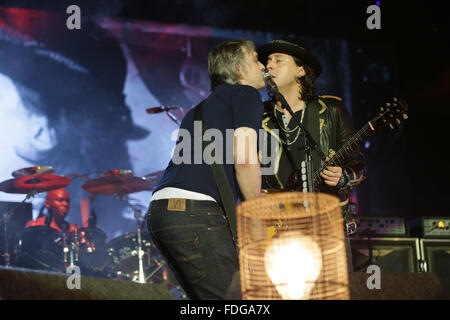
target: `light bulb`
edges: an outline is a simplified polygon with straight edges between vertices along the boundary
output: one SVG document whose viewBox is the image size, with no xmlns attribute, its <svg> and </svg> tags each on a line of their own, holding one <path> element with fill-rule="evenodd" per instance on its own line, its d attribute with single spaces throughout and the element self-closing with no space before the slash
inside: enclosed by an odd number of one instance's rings
<svg viewBox="0 0 450 320">
<path fill-rule="evenodd" d="M 281 237 L 273 238 L 265 252 L 265 264 L 266 270 L 272 282 L 283 299 L 307 299 L 314 286 L 314 282 L 319 276 L 322 266 L 321 249 L 313 239 L 298 232 L 285 232 L 279 236 Z"/>
</svg>

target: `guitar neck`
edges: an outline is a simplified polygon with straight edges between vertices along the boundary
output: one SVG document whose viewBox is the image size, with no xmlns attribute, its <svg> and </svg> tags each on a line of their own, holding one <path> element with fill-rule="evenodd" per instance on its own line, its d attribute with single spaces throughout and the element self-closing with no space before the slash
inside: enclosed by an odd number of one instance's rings
<svg viewBox="0 0 450 320">
<path fill-rule="evenodd" d="M 368 122 L 351 138 L 347 141 L 345 145 L 340 148 L 328 162 L 323 164 L 319 169 L 314 172 L 314 186 L 317 187 L 322 182 L 322 178 L 320 177 L 320 173 L 328 166 L 338 166 L 342 165 L 345 161 L 364 140 L 369 134 L 375 130 L 370 122 Z"/>
<path fill-rule="evenodd" d="M 320 168 L 313 173 L 313 179 L 314 189 L 318 188 L 323 181 L 320 174 L 327 166 L 342 166 L 351 155 L 365 139 L 370 134 L 382 127 L 388 124 L 391 129 L 394 129 L 394 124 L 400 125 L 401 121 L 400 118 L 407 119 L 408 117 L 405 113 L 408 109 L 407 102 L 403 99 L 393 98 L 393 102 L 388 102 L 385 107 L 380 108 L 381 112 L 374 118 L 368 122 L 337 151 L 327 162 L 322 164 Z M 290 189 L 295 190 L 299 189 L 298 181 L 302 180 L 299 177 L 300 171 L 296 170 L 293 175 L 289 178 Z"/>
</svg>

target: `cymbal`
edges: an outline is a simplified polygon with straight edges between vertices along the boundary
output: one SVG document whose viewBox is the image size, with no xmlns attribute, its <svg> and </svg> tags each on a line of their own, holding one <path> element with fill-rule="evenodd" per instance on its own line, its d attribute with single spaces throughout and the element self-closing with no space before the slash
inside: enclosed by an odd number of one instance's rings
<svg viewBox="0 0 450 320">
<path fill-rule="evenodd" d="M 24 169 L 15 170 L 12 174 L 13 177 L 17 177 L 26 176 L 37 174 L 42 174 L 46 173 L 50 174 L 55 172 L 55 168 L 54 170 L 51 166 L 32 166 L 34 167 L 22 168 Z"/>
<path fill-rule="evenodd" d="M 37 193 L 50 191 L 56 189 L 62 188 L 70 184 L 72 180 L 64 176 L 59 176 L 51 174 L 45 173 L 47 174 L 40 174 L 34 175 L 22 176 L 12 179 L 6 180 L 0 183 L 0 191 L 8 193 L 27 194 L 33 191 Z"/>
<path fill-rule="evenodd" d="M 137 177 L 133 175 L 132 171 L 128 170 L 114 170 L 100 175 L 100 178 L 90 179 L 81 186 L 85 191 L 96 194 L 109 195 L 119 194 L 122 195 L 147 190 L 153 190 L 154 184 L 145 177 Z"/>
</svg>

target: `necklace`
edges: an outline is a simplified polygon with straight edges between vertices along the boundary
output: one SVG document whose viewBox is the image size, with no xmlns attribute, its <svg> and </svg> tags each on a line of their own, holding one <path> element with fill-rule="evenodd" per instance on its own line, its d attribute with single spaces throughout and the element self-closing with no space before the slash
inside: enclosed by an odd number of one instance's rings
<svg viewBox="0 0 450 320">
<path fill-rule="evenodd" d="M 279 120 L 276 114 L 276 105 L 274 105 L 274 114 L 278 124 L 279 124 L 279 126 L 285 133 L 289 134 L 295 131 L 297 131 L 296 136 L 293 141 L 290 142 L 286 140 L 287 141 L 282 141 L 284 140 L 280 137 L 281 144 L 282 143 L 286 145 L 289 146 L 295 143 L 300 135 L 300 126 L 298 125 L 293 129 L 290 130 L 286 128 L 287 129 L 284 129 L 284 125 L 281 125 Z M 305 112 L 304 113 L 305 107 L 302 111 L 301 120 L 300 118 L 300 123 L 303 123 L 304 116 Z M 284 124 L 284 120 L 282 118 L 282 120 Z"/>
</svg>

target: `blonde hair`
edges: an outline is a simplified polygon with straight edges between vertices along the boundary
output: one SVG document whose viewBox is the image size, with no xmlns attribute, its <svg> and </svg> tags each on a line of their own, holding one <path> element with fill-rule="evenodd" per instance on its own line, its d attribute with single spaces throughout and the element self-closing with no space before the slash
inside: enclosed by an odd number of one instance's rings
<svg viewBox="0 0 450 320">
<path fill-rule="evenodd" d="M 217 85 L 226 83 L 230 84 L 234 84 L 238 83 L 238 75 L 236 72 L 236 67 L 241 67 L 245 56 L 244 48 L 248 51 L 255 51 L 255 46 L 252 41 L 245 39 L 236 39 L 238 40 L 233 40 L 222 42 L 213 49 L 210 52 L 208 56 L 208 70 L 211 83 L 211 90 L 213 91 Z"/>
</svg>

